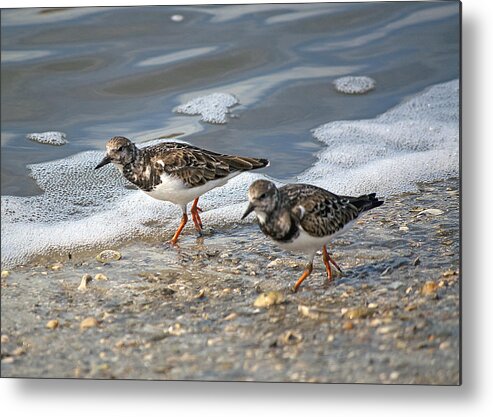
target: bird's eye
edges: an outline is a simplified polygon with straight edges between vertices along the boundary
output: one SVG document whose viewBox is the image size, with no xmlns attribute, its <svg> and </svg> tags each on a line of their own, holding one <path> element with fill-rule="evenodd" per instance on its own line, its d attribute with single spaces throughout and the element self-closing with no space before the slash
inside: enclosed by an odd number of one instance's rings
<svg viewBox="0 0 493 417">
<path fill-rule="evenodd" d="M 265 198 L 266 197 L 266 193 L 263 193 L 258 197 L 260 200 Z"/>
<path fill-rule="evenodd" d="M 119 146 L 121 147 L 117 148 L 117 151 L 120 152 L 123 150 L 123 146 Z"/>
</svg>

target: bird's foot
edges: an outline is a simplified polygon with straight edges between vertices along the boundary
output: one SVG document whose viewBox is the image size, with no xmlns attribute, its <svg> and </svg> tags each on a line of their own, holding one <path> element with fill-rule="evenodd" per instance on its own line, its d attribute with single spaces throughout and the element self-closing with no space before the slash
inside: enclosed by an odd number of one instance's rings
<svg viewBox="0 0 493 417">
<path fill-rule="evenodd" d="M 164 246 L 167 248 L 179 248 L 180 246 L 177 240 L 171 239 L 164 242 Z"/>
</svg>

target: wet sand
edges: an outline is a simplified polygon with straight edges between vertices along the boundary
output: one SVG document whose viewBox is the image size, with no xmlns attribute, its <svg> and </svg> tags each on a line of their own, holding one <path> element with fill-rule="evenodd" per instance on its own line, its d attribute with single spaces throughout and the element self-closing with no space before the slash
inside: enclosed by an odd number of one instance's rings
<svg viewBox="0 0 493 417">
<path fill-rule="evenodd" d="M 123 259 L 103 264 L 94 259 L 100 249 L 66 258 L 46 258 L 12 270 L 8 276 L 2 276 L 1 310 L 1 371 L 2 377 L 99 378 L 174 380 L 271 381 L 351 383 L 432 384 L 457 385 L 460 379 L 459 181 L 452 179 L 419 186 L 419 191 L 388 198 L 383 206 L 368 213 L 348 232 L 333 242 L 330 249 L 344 273 L 328 284 L 321 256 L 315 258 L 314 271 L 295 295 L 289 290 L 304 269 L 303 257 L 281 251 L 262 235 L 255 224 L 220 230 L 206 230 L 205 237 L 196 239 L 191 227 L 187 229 L 178 248 L 171 248 L 161 241 L 137 241 L 114 249 L 121 252 Z M 259 294 L 275 290 L 280 302 L 267 308 L 253 306 Z M 78 289 L 84 273 L 93 276 L 85 290 Z M 98 273 L 106 275 L 106 280 L 94 280 Z M 440 210 L 421 214 L 426 209 Z"/>
</svg>

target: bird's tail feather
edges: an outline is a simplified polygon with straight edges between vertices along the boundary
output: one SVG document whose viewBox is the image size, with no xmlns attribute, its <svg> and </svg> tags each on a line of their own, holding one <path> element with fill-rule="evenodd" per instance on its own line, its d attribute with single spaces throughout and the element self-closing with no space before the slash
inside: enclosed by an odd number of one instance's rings
<svg viewBox="0 0 493 417">
<path fill-rule="evenodd" d="M 360 212 L 366 211 L 380 206 L 385 202 L 380 200 L 376 197 L 376 193 L 372 193 L 370 194 L 362 195 L 357 197 L 353 197 L 349 198 L 350 203 L 357 207 Z"/>
<path fill-rule="evenodd" d="M 227 158 L 227 163 L 233 168 L 237 170 L 244 171 L 262 168 L 267 166 L 270 164 L 269 160 L 261 158 L 257 158 L 236 156 L 232 156 Z"/>
</svg>

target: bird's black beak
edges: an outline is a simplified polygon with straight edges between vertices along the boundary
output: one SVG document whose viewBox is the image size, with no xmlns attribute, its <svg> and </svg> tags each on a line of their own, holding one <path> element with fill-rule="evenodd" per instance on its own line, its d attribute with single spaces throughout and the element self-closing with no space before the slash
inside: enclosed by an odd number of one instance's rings
<svg viewBox="0 0 493 417">
<path fill-rule="evenodd" d="M 251 203 L 250 202 L 246 210 L 241 218 L 242 220 L 248 216 L 254 209 L 255 208 L 253 204 Z"/>
<path fill-rule="evenodd" d="M 105 156 L 101 162 L 95 167 L 95 170 L 98 169 L 111 162 L 111 158 L 109 156 Z"/>
</svg>

